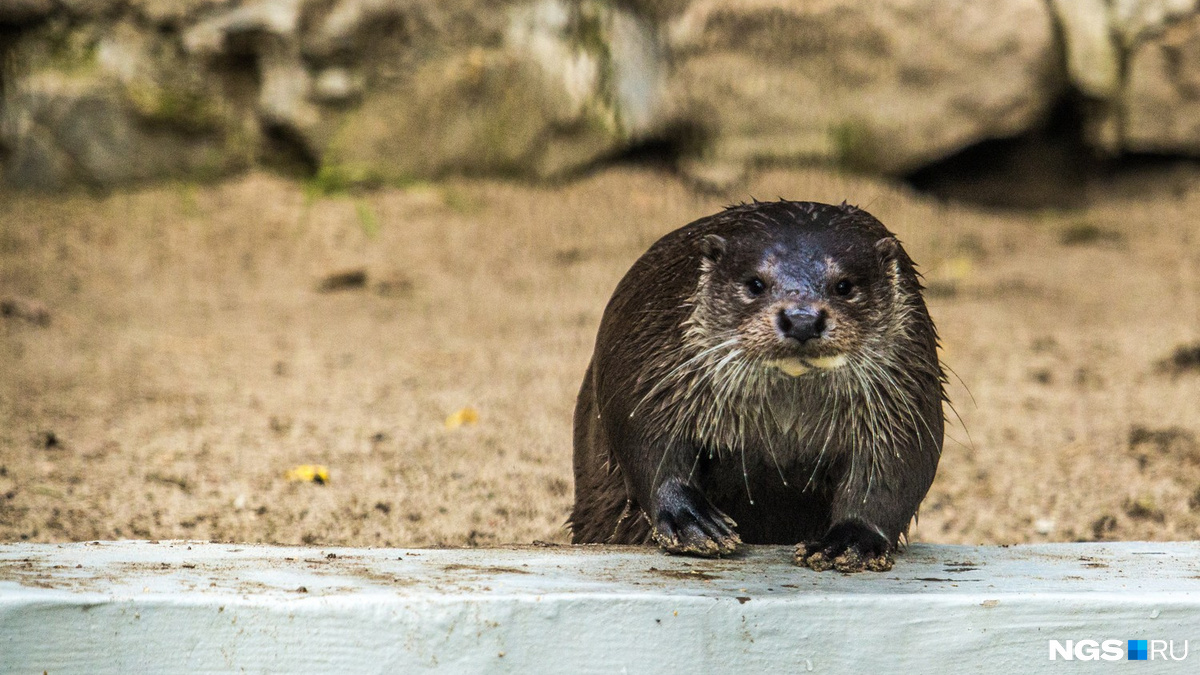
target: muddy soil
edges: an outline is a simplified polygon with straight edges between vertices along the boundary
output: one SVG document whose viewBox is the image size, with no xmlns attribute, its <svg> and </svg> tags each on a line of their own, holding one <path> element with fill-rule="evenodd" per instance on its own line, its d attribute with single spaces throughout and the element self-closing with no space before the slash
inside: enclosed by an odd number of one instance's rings
<svg viewBox="0 0 1200 675">
<path fill-rule="evenodd" d="M 474 545 L 568 539 L 563 524 L 571 505 L 570 413 L 605 301 L 628 266 L 659 235 L 734 200 L 777 197 L 858 203 L 898 232 L 927 277 L 930 308 L 941 331 L 954 409 L 940 471 L 911 535 L 913 540 L 954 543 L 1197 538 L 1200 519 L 1200 178 L 1189 173 L 1108 189 L 1086 210 L 1003 213 L 946 205 L 893 184 L 814 170 L 773 171 L 758 175 L 746 189 L 721 197 L 699 194 L 673 176 L 647 168 L 623 166 L 553 188 L 468 179 L 355 194 L 324 194 L 313 186 L 262 173 L 211 186 L 173 185 L 105 196 L 0 196 L 0 540 L 48 542 L 116 538 L 178 538 L 368 546 Z M 284 473 L 306 463 L 328 467 L 327 483 L 286 479 Z"/>
</svg>

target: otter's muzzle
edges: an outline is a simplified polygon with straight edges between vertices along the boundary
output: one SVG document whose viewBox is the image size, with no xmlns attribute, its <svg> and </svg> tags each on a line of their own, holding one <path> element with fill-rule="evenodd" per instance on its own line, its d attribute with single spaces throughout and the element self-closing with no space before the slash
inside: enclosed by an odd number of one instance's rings
<svg viewBox="0 0 1200 675">
<path fill-rule="evenodd" d="M 801 344 L 822 337 L 827 327 L 828 313 L 823 309 L 810 306 L 792 306 L 780 310 L 776 317 L 776 326 L 783 337 L 795 340 Z"/>
</svg>

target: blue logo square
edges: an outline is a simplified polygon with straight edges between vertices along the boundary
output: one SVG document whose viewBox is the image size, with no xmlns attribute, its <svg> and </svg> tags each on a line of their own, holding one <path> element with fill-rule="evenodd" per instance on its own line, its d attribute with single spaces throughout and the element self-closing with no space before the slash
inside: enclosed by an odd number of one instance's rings
<svg viewBox="0 0 1200 675">
<path fill-rule="evenodd" d="M 1147 640 L 1128 640 L 1128 660 L 1147 660 Z"/>
</svg>

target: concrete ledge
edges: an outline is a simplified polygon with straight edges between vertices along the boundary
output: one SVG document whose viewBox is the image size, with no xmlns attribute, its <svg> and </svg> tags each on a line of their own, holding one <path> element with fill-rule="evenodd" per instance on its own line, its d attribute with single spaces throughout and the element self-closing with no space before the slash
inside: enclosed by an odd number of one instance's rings
<svg viewBox="0 0 1200 675">
<path fill-rule="evenodd" d="M 539 547 L 465 550 L 321 549 L 178 542 L 104 542 L 87 544 L 0 544 L 0 672 L 91 673 L 257 671 L 284 672 L 667 672 L 982 673 L 1101 672 L 1120 667 L 1106 661 L 1066 663 L 1049 659 L 1049 640 L 1122 640 L 1138 639 L 1174 641 L 1177 657 L 1185 639 L 1200 652 L 1200 543 L 1058 544 L 1002 548 L 914 545 L 889 573 L 845 576 L 794 567 L 785 548 L 756 547 L 735 559 L 711 561 L 669 557 L 651 549 L 614 547 Z M 1200 654 L 1181 661 L 1157 659 L 1152 672 L 1199 672 Z"/>
</svg>

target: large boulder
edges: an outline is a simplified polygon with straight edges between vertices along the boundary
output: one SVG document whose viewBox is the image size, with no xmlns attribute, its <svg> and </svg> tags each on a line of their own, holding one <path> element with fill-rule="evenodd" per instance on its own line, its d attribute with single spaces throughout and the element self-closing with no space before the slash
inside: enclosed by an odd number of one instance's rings
<svg viewBox="0 0 1200 675">
<path fill-rule="evenodd" d="M 450 171 L 505 173 L 549 177 L 572 171 L 618 150 L 655 123 L 656 90 L 663 71 L 651 28 L 630 14 L 608 3 L 583 3 L 558 0 L 482 4 L 458 3 L 456 7 L 344 0 L 318 24 L 306 44 L 307 53 L 361 64 L 361 80 L 368 83 L 361 102 L 338 115 L 331 139 L 322 152 L 322 164 L 331 170 L 349 173 L 376 173 L 388 178 L 436 175 Z M 379 23 L 399 27 L 385 38 L 378 35 Z M 368 55 L 382 50 L 396 56 L 382 61 Z"/>
<path fill-rule="evenodd" d="M 77 184 L 100 188 L 174 176 L 215 177 L 248 165 L 254 158 L 253 130 L 241 126 L 238 113 L 206 74 L 182 63 L 170 41 L 125 23 L 81 28 L 57 20 L 24 34 L 9 48 L 22 73 L 4 87 L 4 104 L 0 111 L 0 149 L 4 149 L 0 184 L 53 191 Z"/>
<path fill-rule="evenodd" d="M 1122 133 L 1122 148 L 1127 151 L 1200 156 L 1200 14 L 1192 13 L 1168 23 L 1155 33 L 1146 31 L 1129 55 L 1126 84 L 1120 102 L 1123 116 Z"/>
<path fill-rule="evenodd" d="M 909 172 L 980 142 L 1035 131 L 1070 89 L 1083 95 L 1089 143 L 1110 152 L 1163 152 L 1200 155 L 1198 0 L 891 0 L 869 3 L 851 0 L 0 0 L 0 184 L 55 189 L 79 184 L 105 187 L 158 177 L 213 177 L 259 162 L 279 161 L 343 181 L 400 181 L 457 172 L 553 177 L 569 174 L 646 141 L 675 141 L 685 170 L 704 181 L 725 182 L 758 163 L 816 161 L 893 174 Z"/>
<path fill-rule="evenodd" d="M 535 0 L 433 2 L 425 0 L 188 0 L 180 3 L 163 0 L 64 0 L 71 8 L 21 34 L 10 48 L 18 75 L 4 86 L 0 121 L 0 175 L 7 184 L 54 189 L 73 184 L 110 186 L 151 177 L 214 175 L 281 152 L 311 168 L 350 180 L 399 181 L 456 171 L 549 177 L 568 173 L 618 151 L 654 131 L 666 63 L 653 24 L 612 3 Z M 69 111 L 87 108 L 94 116 L 83 122 Z"/>
<path fill-rule="evenodd" d="M 676 71 L 669 78 L 671 115 L 706 140 L 704 155 L 717 164 L 811 160 L 846 163 L 858 168 L 893 173 L 905 173 L 981 140 L 1017 135 L 1042 121 L 1065 86 L 1052 20 L 1044 0 L 1009 0 L 990 4 L 963 0 L 891 0 L 885 3 L 865 3 L 854 0 L 750 0 L 739 3 L 696 0 L 666 24 Z"/>
</svg>

